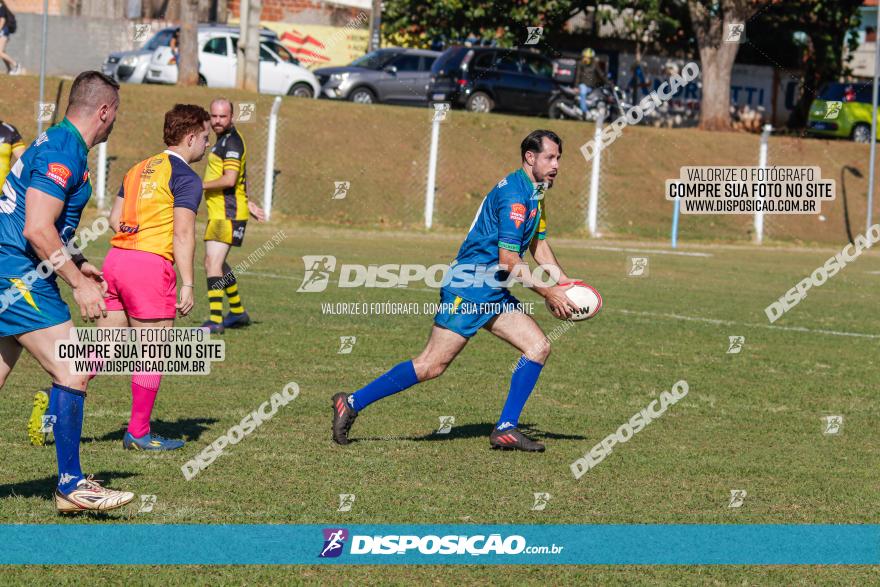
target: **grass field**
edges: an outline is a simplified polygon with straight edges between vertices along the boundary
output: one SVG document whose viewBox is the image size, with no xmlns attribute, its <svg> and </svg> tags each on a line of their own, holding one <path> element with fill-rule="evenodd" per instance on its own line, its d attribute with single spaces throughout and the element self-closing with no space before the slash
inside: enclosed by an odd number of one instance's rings
<svg viewBox="0 0 880 587">
<path fill-rule="evenodd" d="M 426 287 L 338 289 L 333 282 L 323 294 L 296 293 L 304 272 L 302 254 L 333 254 L 340 263 L 444 263 L 453 258 L 461 236 L 321 227 L 289 222 L 249 227 L 246 243 L 233 264 L 283 230 L 287 238 L 238 279 L 245 305 L 256 321 L 250 328 L 225 334 L 228 358 L 208 377 L 166 376 L 157 402 L 155 432 L 189 440 L 183 451 L 157 455 L 123 452 L 121 443 L 130 404 L 127 377 L 99 377 L 90 388 L 84 428 L 83 468 L 116 487 L 158 496 L 154 512 L 137 514 L 136 509 L 102 518 L 58 519 L 49 498 L 55 482 L 53 447 L 29 447 L 24 427 L 33 391 L 49 383 L 31 358 L 24 356 L 4 390 L 0 408 L 0 523 L 229 523 L 879 523 L 877 503 L 880 475 L 876 361 L 880 322 L 875 310 L 880 257 L 867 252 L 770 327 L 762 310 L 835 252 L 833 248 L 684 247 L 701 256 L 660 254 L 661 244 L 553 239 L 551 216 L 551 241 L 567 271 L 595 285 L 606 299 L 603 314 L 562 334 L 522 418 L 528 430 L 548 445 L 542 455 L 490 452 L 487 437 L 504 401 L 515 351 L 483 332 L 477 336 L 444 376 L 367 408 L 352 429 L 353 445 L 341 448 L 330 443 L 330 394 L 355 389 L 421 349 L 431 324 L 428 316 L 323 316 L 322 302 L 436 302 L 438 293 Z M 739 567 L 516 567 L 362 568 L 274 567 L 88 568 L 89 577 L 111 583 L 261 583 L 482 584 L 499 581 L 533 584 L 868 584 L 880 581 L 876 567 L 749 568 Z M 579 480 L 573 478 L 568 465 L 680 378 L 691 385 L 688 396 Z M 291 380 L 300 384 L 301 396 L 190 482 L 184 480 L 179 467 Z M 4 568 L 3 583 L 74 583 L 70 568 Z M 197 273 L 197 310 L 181 325 L 195 325 L 207 316 L 202 272 Z M 627 277 L 627 256 L 648 256 L 649 276 Z M 821 416 L 844 415 L 843 434 L 822 435 Z M 534 315 L 547 333 L 560 324 L 537 302 Z M 455 425 L 448 436 L 434 435 L 440 416 L 455 416 Z M 545 511 L 531 511 L 534 491 L 553 495 Z M 340 492 L 358 496 L 351 512 L 336 512 Z M 742 508 L 727 507 L 732 488 L 749 492 Z M 340 336 L 357 336 L 352 354 L 338 354 Z M 726 354 L 731 335 L 746 337 L 741 354 Z M 86 254 L 100 259 L 107 244 L 101 242 Z M 522 301 L 537 301 L 537 296 L 519 291 Z"/>
</svg>

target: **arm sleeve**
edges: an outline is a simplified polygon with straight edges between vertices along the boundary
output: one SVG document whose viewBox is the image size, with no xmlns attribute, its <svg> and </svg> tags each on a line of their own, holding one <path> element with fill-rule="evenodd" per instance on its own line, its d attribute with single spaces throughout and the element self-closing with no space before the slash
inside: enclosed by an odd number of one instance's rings
<svg viewBox="0 0 880 587">
<path fill-rule="evenodd" d="M 186 208 L 197 213 L 202 195 L 202 181 L 195 172 L 189 173 L 175 173 L 172 177 L 170 186 L 174 201 L 173 206 Z"/>
<path fill-rule="evenodd" d="M 523 202 L 524 198 L 518 197 L 513 190 L 501 190 L 495 200 L 495 213 L 498 220 L 498 246 L 519 253 L 523 243 L 527 206 Z"/>
<path fill-rule="evenodd" d="M 81 166 L 77 164 L 69 154 L 57 151 L 46 151 L 39 154 L 34 160 L 30 178 L 30 183 L 28 187 L 32 187 L 59 199 L 65 202 L 68 195 L 75 191 L 79 185 L 82 173 Z"/>
<path fill-rule="evenodd" d="M 16 128 L 9 125 L 11 129 L 10 142 L 13 150 L 19 147 L 23 147 L 24 143 L 22 137 L 19 132 Z"/>
<path fill-rule="evenodd" d="M 242 160 L 244 153 L 244 145 L 242 140 L 237 133 L 229 136 L 227 139 L 223 156 L 223 170 L 231 169 L 237 171 L 240 169 Z"/>
</svg>

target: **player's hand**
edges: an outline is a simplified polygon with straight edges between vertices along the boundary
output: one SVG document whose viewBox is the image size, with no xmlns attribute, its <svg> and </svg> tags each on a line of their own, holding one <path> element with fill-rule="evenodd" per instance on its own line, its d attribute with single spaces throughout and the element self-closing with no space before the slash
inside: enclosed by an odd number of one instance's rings
<svg viewBox="0 0 880 587">
<path fill-rule="evenodd" d="M 181 287 L 179 296 L 179 300 L 176 306 L 178 312 L 181 317 L 188 315 L 194 306 L 194 295 L 192 287 Z"/>
<path fill-rule="evenodd" d="M 98 318 L 107 316 L 107 311 L 102 286 L 97 282 L 92 279 L 83 279 L 73 290 L 74 299 L 80 307 L 81 316 L 84 321 L 93 321 Z"/>
<path fill-rule="evenodd" d="M 266 218 L 264 209 L 259 206 L 254 202 L 248 201 L 248 210 L 251 215 L 259 222 L 265 222 Z"/>
<path fill-rule="evenodd" d="M 83 275 L 99 284 L 102 291 L 102 295 L 106 295 L 108 288 L 107 282 L 103 278 L 103 273 L 90 263 L 86 262 L 79 267 Z"/>
<path fill-rule="evenodd" d="M 555 285 L 550 288 L 546 300 L 554 316 L 560 319 L 567 319 L 571 318 L 573 312 L 580 310 L 568 297 L 564 292 L 575 284 L 571 283 L 565 285 Z"/>
</svg>

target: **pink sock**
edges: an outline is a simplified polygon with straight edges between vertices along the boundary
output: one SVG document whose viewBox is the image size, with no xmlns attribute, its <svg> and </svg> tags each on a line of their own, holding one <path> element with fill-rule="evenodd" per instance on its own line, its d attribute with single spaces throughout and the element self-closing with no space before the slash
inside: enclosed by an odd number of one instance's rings
<svg viewBox="0 0 880 587">
<path fill-rule="evenodd" d="M 151 373 L 136 373 L 132 375 L 131 389 L 132 397 L 131 416 L 127 431 L 135 438 L 141 438 L 150 432 L 150 424 L 151 414 L 161 381 L 161 373 L 149 372 Z"/>
</svg>

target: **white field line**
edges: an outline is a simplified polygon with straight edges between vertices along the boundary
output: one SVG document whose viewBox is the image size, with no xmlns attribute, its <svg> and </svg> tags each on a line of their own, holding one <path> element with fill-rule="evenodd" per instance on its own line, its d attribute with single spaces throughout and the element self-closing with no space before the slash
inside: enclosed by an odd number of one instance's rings
<svg viewBox="0 0 880 587">
<path fill-rule="evenodd" d="M 620 313 L 627 315 L 695 322 L 718 325 L 752 328 L 760 328 L 781 331 L 797 332 L 813 334 L 874 339 L 880 339 L 880 334 L 861 333 L 801 327 L 754 323 L 745 323 L 736 321 L 687 316 L 678 314 L 636 311 L 621 309 L 607 309 L 603 310 Z M 301 281 L 303 277 L 253 271 L 242 273 L 263 277 L 296 281 Z M 438 293 L 438 288 L 424 288 L 406 287 L 407 291 L 414 291 Z M 338 283 L 338 280 L 330 279 L 328 283 Z M 383 288 L 389 290 L 404 289 L 402 288 Z"/>
<path fill-rule="evenodd" d="M 691 252 L 654 249 L 629 248 L 605 246 L 595 246 L 587 245 L 582 248 L 594 250 L 612 251 L 619 252 L 646 253 L 650 254 L 669 255 L 696 257 L 710 257 L 715 256 L 711 253 Z"/>
</svg>

